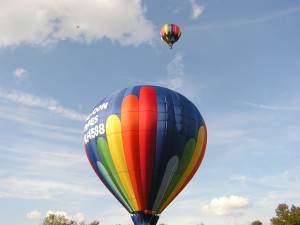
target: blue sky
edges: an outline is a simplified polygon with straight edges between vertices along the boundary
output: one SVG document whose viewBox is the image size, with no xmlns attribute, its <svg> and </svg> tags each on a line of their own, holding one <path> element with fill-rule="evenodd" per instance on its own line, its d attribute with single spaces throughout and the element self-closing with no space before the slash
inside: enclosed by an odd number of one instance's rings
<svg viewBox="0 0 300 225">
<path fill-rule="evenodd" d="M 207 124 L 208 140 L 206 154 L 198 172 L 190 183 L 162 214 L 159 223 L 178 225 L 192 224 L 219 225 L 247 225 L 258 219 L 265 225 L 269 224 L 269 219 L 274 216 L 276 207 L 281 203 L 300 205 L 300 31 L 300 1 L 272 0 L 257 1 L 181 0 L 152 1 L 130 0 L 84 0 L 54 0 L 50 1 L 26 0 L 0 1 L 0 225 L 37 225 L 50 211 L 64 214 L 73 220 L 90 222 L 98 219 L 104 225 L 132 223 L 128 214 L 105 188 L 91 169 L 83 149 L 83 127 L 86 116 L 100 100 L 111 93 L 124 87 L 144 84 L 159 85 L 173 89 L 188 97 L 199 109 Z M 171 51 L 160 39 L 160 27 L 166 23 L 176 23 L 182 28 L 182 35 Z"/>
</svg>

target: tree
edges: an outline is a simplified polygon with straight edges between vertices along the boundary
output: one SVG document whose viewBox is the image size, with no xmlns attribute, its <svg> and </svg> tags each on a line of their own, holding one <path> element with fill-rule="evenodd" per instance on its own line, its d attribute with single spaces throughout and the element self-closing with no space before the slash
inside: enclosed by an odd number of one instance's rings
<svg viewBox="0 0 300 225">
<path fill-rule="evenodd" d="M 276 210 L 276 217 L 271 218 L 270 220 L 272 225 L 300 225 L 300 207 L 299 207 L 292 205 L 291 209 L 289 209 L 289 206 L 283 203 L 281 204 L 279 204 Z"/>
<path fill-rule="evenodd" d="M 78 225 L 76 222 L 67 218 L 66 217 L 65 215 L 57 214 L 50 214 L 44 218 L 42 225 Z M 79 224 L 80 225 L 98 225 L 100 224 L 100 221 L 93 221 L 92 223 L 88 224 L 86 224 L 84 221 Z"/>
<path fill-rule="evenodd" d="M 291 221 L 293 225 L 300 225 L 300 207 L 295 207 L 297 206 L 292 205 L 290 212 L 291 217 Z"/>
<path fill-rule="evenodd" d="M 91 225 L 99 225 L 100 223 L 100 221 L 93 221 L 93 222 L 89 224 Z"/>
<path fill-rule="evenodd" d="M 86 221 L 82 221 L 79 225 L 99 225 L 100 223 L 100 221 L 94 221 L 88 224 L 84 222 Z M 73 225 L 78 225 L 76 223 Z"/>
<path fill-rule="evenodd" d="M 262 222 L 258 220 L 254 221 L 250 224 L 253 225 L 262 225 Z"/>
<path fill-rule="evenodd" d="M 67 225 L 71 224 L 68 222 L 70 222 L 64 215 L 50 214 L 48 216 L 44 218 L 43 223 L 43 225 Z"/>
</svg>

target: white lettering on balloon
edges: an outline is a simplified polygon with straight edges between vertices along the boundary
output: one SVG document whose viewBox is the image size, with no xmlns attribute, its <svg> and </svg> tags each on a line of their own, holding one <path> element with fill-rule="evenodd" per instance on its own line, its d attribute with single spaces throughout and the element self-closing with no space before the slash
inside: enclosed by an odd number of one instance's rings
<svg viewBox="0 0 300 225">
<path fill-rule="evenodd" d="M 84 143 L 86 144 L 92 139 L 99 135 L 103 135 L 105 132 L 105 126 L 103 123 L 97 124 L 98 120 L 98 115 L 94 115 L 97 113 L 102 110 L 106 109 L 108 105 L 108 102 L 105 102 L 94 108 L 94 109 L 90 115 L 88 116 L 87 121 L 84 127 L 84 133 L 85 131 L 84 138 Z"/>
</svg>

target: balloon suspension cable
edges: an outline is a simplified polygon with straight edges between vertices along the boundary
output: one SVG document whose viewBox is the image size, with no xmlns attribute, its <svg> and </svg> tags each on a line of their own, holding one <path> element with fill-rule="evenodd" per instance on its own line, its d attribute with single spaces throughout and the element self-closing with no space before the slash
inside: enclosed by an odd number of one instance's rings
<svg viewBox="0 0 300 225">
<path fill-rule="evenodd" d="M 158 205 L 160 205 L 166 192 L 169 185 L 171 181 L 171 178 L 174 176 L 171 176 L 173 174 L 174 166 L 174 164 L 171 171 L 171 174 L 169 177 L 163 193 Z M 149 221 L 149 225 L 150 223 L 150 222 L 152 219 L 154 215 L 152 215 Z"/>
</svg>

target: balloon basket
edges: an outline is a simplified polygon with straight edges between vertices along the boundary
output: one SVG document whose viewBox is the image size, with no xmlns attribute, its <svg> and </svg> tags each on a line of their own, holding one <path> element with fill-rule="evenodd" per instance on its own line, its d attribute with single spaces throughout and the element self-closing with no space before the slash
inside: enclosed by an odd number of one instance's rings
<svg viewBox="0 0 300 225">
<path fill-rule="evenodd" d="M 146 214 L 142 212 L 136 212 L 138 213 L 131 214 L 132 221 L 134 222 L 134 225 L 156 225 L 158 221 L 159 217 L 159 215 L 157 214 Z"/>
</svg>

